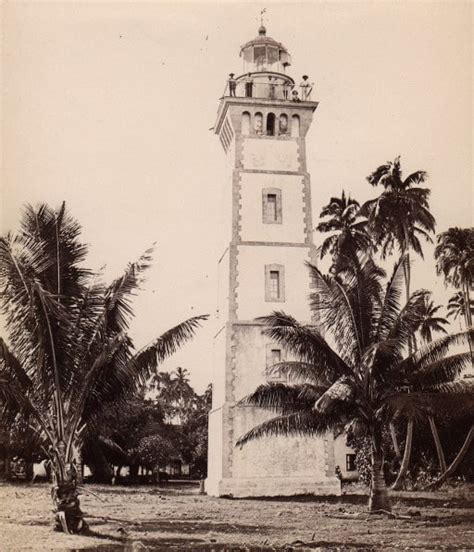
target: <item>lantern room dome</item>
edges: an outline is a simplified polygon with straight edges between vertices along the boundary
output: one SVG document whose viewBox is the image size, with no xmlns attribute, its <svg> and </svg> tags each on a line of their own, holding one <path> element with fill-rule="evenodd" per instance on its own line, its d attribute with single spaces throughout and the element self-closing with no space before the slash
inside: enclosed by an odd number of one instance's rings
<svg viewBox="0 0 474 552">
<path fill-rule="evenodd" d="M 241 46 L 240 55 L 243 59 L 244 64 L 243 73 L 268 71 L 285 74 L 287 67 L 291 65 L 291 58 L 285 46 L 281 43 L 266 35 L 266 29 L 262 24 L 258 30 L 258 36 Z"/>
</svg>

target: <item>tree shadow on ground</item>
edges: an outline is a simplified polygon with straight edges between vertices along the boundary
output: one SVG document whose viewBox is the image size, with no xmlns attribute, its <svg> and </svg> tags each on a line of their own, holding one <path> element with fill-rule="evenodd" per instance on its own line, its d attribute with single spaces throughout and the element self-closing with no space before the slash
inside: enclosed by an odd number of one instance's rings
<svg viewBox="0 0 474 552">
<path fill-rule="evenodd" d="M 221 497 L 230 500 L 247 500 L 269 502 L 283 502 L 296 504 L 303 503 L 338 504 L 339 505 L 364 505 L 368 504 L 368 496 L 363 494 L 346 494 L 338 496 L 322 496 L 310 495 L 288 496 L 237 498 L 229 496 Z M 399 505 L 425 507 L 470 509 L 474 508 L 474 498 L 450 498 L 433 496 L 433 498 L 426 497 L 406 496 L 401 496 L 397 495 L 391 497 L 392 502 Z"/>
</svg>

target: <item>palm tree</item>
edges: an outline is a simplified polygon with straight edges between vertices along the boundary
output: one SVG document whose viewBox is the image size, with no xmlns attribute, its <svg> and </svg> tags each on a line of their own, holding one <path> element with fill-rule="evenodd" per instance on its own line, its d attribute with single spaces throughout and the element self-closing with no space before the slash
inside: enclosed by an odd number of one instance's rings
<svg viewBox="0 0 474 552">
<path fill-rule="evenodd" d="M 426 344 L 432 341 L 433 333 L 442 333 L 446 334 L 447 332 L 444 326 L 449 324 L 449 322 L 445 317 L 435 316 L 442 307 L 441 305 L 435 305 L 431 298 L 431 291 L 423 290 L 419 292 L 422 296 L 422 304 L 421 317 L 419 332 L 421 338 Z"/>
<path fill-rule="evenodd" d="M 17 234 L 0 238 L 0 273 L 1 305 L 9 335 L 9 344 L 0 339 L 0 393 L 11 409 L 15 409 L 35 422 L 31 425 L 41 439 L 44 450 L 52 464 L 54 476 L 53 498 L 55 506 L 57 528 L 66 532 L 79 532 L 85 528 L 78 498 L 77 472 L 74 460 L 76 451 L 80 449 L 84 429 L 103 408 L 120 400 L 130 391 L 140 388 L 156 370 L 158 365 L 192 337 L 204 317 L 194 317 L 174 327 L 140 350 L 136 349 L 128 331 L 133 312 L 131 299 L 143 282 L 143 273 L 150 264 L 152 252 L 148 251 L 136 262 L 130 263 L 122 275 L 107 286 L 98 281 L 98 277 L 82 266 L 88 249 L 79 241 L 80 225 L 67 213 L 64 203 L 57 212 L 46 205 L 26 208 Z"/>
<path fill-rule="evenodd" d="M 430 213 L 428 200 L 431 190 L 417 186 L 426 180 L 427 175 L 425 171 L 418 170 L 403 178 L 400 162 L 400 155 L 394 160 L 380 166 L 366 178 L 373 187 L 382 186 L 384 190 L 378 198 L 368 201 L 362 206 L 360 214 L 368 218 L 368 228 L 376 245 L 380 247 L 382 259 L 391 253 L 396 246 L 405 259 L 404 273 L 407 303 L 409 301 L 411 276 L 410 253 L 411 248 L 423 258 L 423 254 L 420 237 L 431 241 L 430 235 L 435 229 L 435 219 Z M 411 453 L 411 445 L 413 437 L 413 420 L 409 419 L 407 423 L 407 438 L 396 487 L 402 482 L 408 471 Z M 409 351 L 413 349 L 414 343 L 411 339 L 408 343 Z"/>
<path fill-rule="evenodd" d="M 466 321 L 466 305 L 464 295 L 462 291 L 459 291 L 452 295 L 448 301 L 447 312 L 448 319 L 452 317 L 455 320 L 459 318 L 460 328 L 462 330 L 461 319 L 463 317 Z M 470 309 L 471 313 L 471 317 L 474 310 L 474 301 L 471 300 Z"/>
<path fill-rule="evenodd" d="M 368 218 L 368 227 L 376 245 L 381 248 L 382 259 L 387 257 L 396 246 L 406 259 L 405 272 L 406 297 L 408 302 L 410 295 L 410 249 L 424 257 L 419 237 L 431 242 L 430 234 L 435 231 L 435 219 L 430 213 L 428 200 L 431 190 L 417 186 L 426 180 L 427 174 L 424 170 L 415 171 L 403 179 L 399 156 L 394 160 L 380 166 L 366 178 L 373 187 L 382 186 L 384 190 L 378 198 L 368 201 L 362 206 L 360 214 Z"/>
<path fill-rule="evenodd" d="M 331 268 L 332 272 L 338 272 L 351 265 L 358 262 L 357 255 L 358 251 L 367 251 L 371 246 L 371 239 L 365 228 L 367 222 L 359 216 L 360 205 L 356 200 L 351 198 L 343 191 L 341 197 L 332 197 L 328 205 L 323 208 L 320 214 L 320 218 L 331 217 L 329 220 L 319 223 L 316 230 L 323 233 L 332 232 L 330 236 L 326 238 L 318 249 L 321 259 L 329 252 L 333 258 L 332 266 Z"/>
<path fill-rule="evenodd" d="M 470 289 L 474 282 L 474 228 L 462 228 L 454 227 L 438 235 L 437 244 L 435 251 L 435 258 L 437 262 L 436 268 L 438 274 L 443 274 L 446 283 L 452 285 L 456 288 L 461 290 L 464 298 L 464 305 L 471 305 Z M 465 322 L 467 327 L 472 327 L 472 321 L 471 308 L 464 309 Z"/>
<path fill-rule="evenodd" d="M 359 269 L 332 276 L 323 274 L 314 266 L 309 265 L 315 288 L 311 298 L 311 308 L 320 321 L 321 329 L 313 325 L 303 325 L 281 311 L 260 319 L 268 336 L 283 345 L 297 360 L 277 364 L 269 370 L 277 369 L 287 376 L 288 383 L 268 383 L 261 385 L 251 394 L 240 401 L 239 405 L 265 408 L 277 413 L 275 417 L 255 427 L 238 439 L 237 445 L 242 446 L 250 440 L 275 435 L 320 435 L 331 430 L 345 431 L 356 428 L 371 438 L 371 480 L 369 506 L 370 511 L 390 509 L 383 468 L 384 462 L 383 434 L 393 417 L 406 415 L 413 410 L 421 410 L 429 405 L 431 394 L 441 398 L 448 393 L 458 393 L 460 398 L 466 391 L 465 386 L 452 386 L 449 382 L 462 370 L 469 358 L 469 354 L 461 353 L 448 357 L 447 352 L 451 345 L 465 343 L 466 334 L 447 335 L 406 355 L 408 341 L 419 326 L 421 303 L 419 295 L 411 298 L 402 309 L 400 303 L 404 259 L 400 260 L 384 290 L 381 280 L 384 273 L 369 259 Z"/>
<path fill-rule="evenodd" d="M 421 293 L 423 297 L 421 313 L 421 320 L 419 330 L 420 337 L 425 344 L 433 342 L 433 332 L 447 334 L 446 330 L 443 326 L 450 323 L 443 317 L 435 316 L 441 307 L 440 305 L 435 306 L 431 298 L 431 292 L 422 289 Z M 428 411 L 428 419 L 436 450 L 441 473 L 446 472 L 446 460 L 434 417 L 432 413 Z"/>
</svg>

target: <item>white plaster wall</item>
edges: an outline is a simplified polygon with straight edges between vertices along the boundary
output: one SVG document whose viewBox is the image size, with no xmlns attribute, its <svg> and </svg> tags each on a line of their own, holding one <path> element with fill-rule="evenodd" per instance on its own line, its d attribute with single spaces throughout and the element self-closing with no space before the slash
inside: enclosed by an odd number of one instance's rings
<svg viewBox="0 0 474 552">
<path fill-rule="evenodd" d="M 222 327 L 217 335 L 215 336 L 213 344 L 213 391 L 212 402 L 213 408 L 221 407 L 225 400 L 225 388 L 226 384 L 225 380 L 226 374 L 226 328 Z"/>
<path fill-rule="evenodd" d="M 298 149 L 298 145 L 296 140 L 279 140 L 275 138 L 245 138 L 243 141 L 243 146 L 242 165 L 244 169 L 272 170 L 279 171 L 292 171 L 299 172 Z"/>
<path fill-rule="evenodd" d="M 305 247 L 277 246 L 238 246 L 238 257 L 237 318 L 241 320 L 252 320 L 257 317 L 266 315 L 275 310 L 282 310 L 292 315 L 301 322 L 309 322 L 311 318 L 308 298 L 310 291 L 310 279 L 308 269 L 305 265 L 305 261 L 309 261 L 309 248 Z M 282 264 L 285 268 L 285 302 L 265 302 L 265 264 Z"/>
<path fill-rule="evenodd" d="M 209 436 L 208 469 L 208 477 L 206 481 L 206 490 L 207 494 L 218 495 L 218 486 L 223 474 L 223 417 L 223 413 L 222 409 L 210 411 L 208 424 Z"/>
<path fill-rule="evenodd" d="M 271 342 L 270 338 L 264 335 L 262 326 L 258 325 L 234 325 L 235 365 L 233 384 L 234 396 L 235 401 L 238 401 L 255 390 L 258 386 L 266 381 L 265 371 L 266 365 L 266 344 Z"/>
<path fill-rule="evenodd" d="M 297 175 L 289 175 L 258 173 L 241 173 L 241 193 L 240 210 L 241 240 L 246 241 L 294 242 L 302 243 L 305 241 L 303 178 Z M 262 191 L 266 188 L 276 188 L 281 189 L 282 197 L 282 223 L 263 223 L 262 210 Z"/>
<path fill-rule="evenodd" d="M 233 455 L 232 468 L 232 476 L 238 478 L 275 477 L 298 477 L 311 476 L 315 481 L 324 481 L 326 477 L 327 458 L 324 443 L 324 438 L 296 437 L 269 437 L 249 442 L 241 448 L 235 446 Z M 247 431 L 256 425 L 274 416 L 272 413 L 258 409 L 248 408 L 240 408 L 234 414 L 234 435 L 235 441 Z"/>
</svg>

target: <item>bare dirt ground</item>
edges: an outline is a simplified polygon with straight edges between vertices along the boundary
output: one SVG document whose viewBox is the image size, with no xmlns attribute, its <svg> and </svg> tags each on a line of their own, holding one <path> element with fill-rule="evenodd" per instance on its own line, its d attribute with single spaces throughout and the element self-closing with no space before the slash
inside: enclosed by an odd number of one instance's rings
<svg viewBox="0 0 474 552">
<path fill-rule="evenodd" d="M 99 498 L 86 494 L 81 496 L 81 503 L 90 527 L 90 536 L 70 536 L 53 532 L 49 487 L 45 484 L 5 484 L 0 484 L 0 552 L 23 550 L 44 551 L 73 551 L 199 550 L 230 551 L 309 550 L 332 551 L 361 550 L 365 551 L 392 550 L 474 550 L 474 495 L 471 488 L 433 493 L 398 493 L 393 498 L 394 511 L 410 519 L 389 519 L 383 516 L 368 516 L 366 508 L 366 496 L 348 495 L 336 498 L 298 497 L 287 499 L 219 499 L 199 495 L 197 486 L 133 487 L 88 486 Z"/>
</svg>

